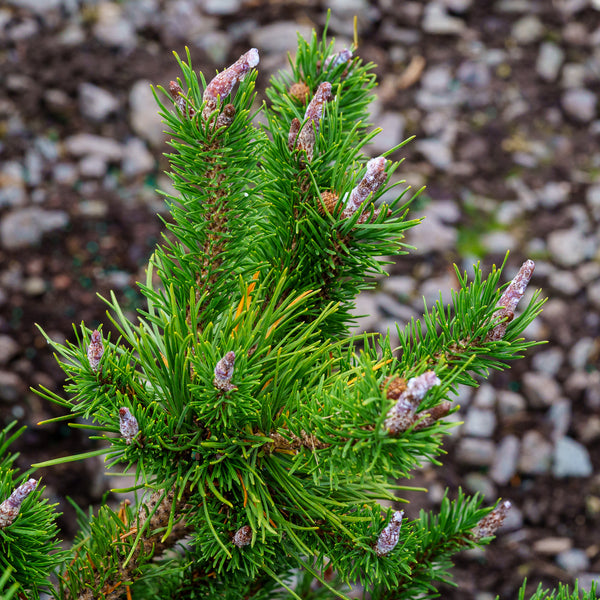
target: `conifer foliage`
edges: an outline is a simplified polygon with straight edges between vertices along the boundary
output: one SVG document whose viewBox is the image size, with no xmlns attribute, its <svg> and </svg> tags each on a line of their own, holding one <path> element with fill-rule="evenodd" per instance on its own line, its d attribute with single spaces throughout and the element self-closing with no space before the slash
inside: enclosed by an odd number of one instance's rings
<svg viewBox="0 0 600 600">
<path fill-rule="evenodd" d="M 49 461 L 46 466 L 102 453 L 110 470 L 135 473 L 135 501 L 114 510 L 104 504 L 96 515 L 80 514 L 81 531 L 68 555 L 53 555 L 59 581 L 53 594 L 60 599 L 130 598 L 271 600 L 293 598 L 345 598 L 352 587 L 363 586 L 373 599 L 436 597 L 436 584 L 450 580 L 451 556 L 460 550 L 489 542 L 509 506 L 483 507 L 481 500 L 453 489 L 436 514 L 423 512 L 413 520 L 379 502 L 403 506 L 402 493 L 415 467 L 437 461 L 455 388 L 506 364 L 533 344 L 519 337 L 542 307 L 537 291 L 518 317 L 513 314 L 526 285 L 524 272 L 507 288 L 498 268 L 485 277 L 477 266 L 472 280 L 457 272 L 460 285 L 448 307 L 440 302 L 399 333 L 400 348 L 392 348 L 388 336 L 350 335 L 355 297 L 381 274 L 388 257 L 404 253 L 403 233 L 418 222 L 407 218 L 411 194 L 389 183 L 399 164 L 387 158 L 401 146 L 369 161 L 363 150 L 377 131 L 370 131 L 367 109 L 375 82 L 371 68 L 350 50 L 334 53 L 332 45 L 314 35 L 309 42 L 301 39 L 291 70 L 272 79 L 260 124 L 253 117 L 259 51 L 253 48 L 208 82 L 178 57 L 183 77 L 156 91 L 161 113 L 171 135 L 170 174 L 177 195 L 165 196 L 171 212 L 164 241 L 151 258 L 141 290 L 147 302 L 133 321 L 124 313 L 114 295 L 106 300 L 117 337 L 76 326 L 74 343 L 51 342 L 67 378 L 65 398 L 42 388 L 39 393 L 94 430 L 102 448 L 86 454 Z M 14 521 L 0 529 L 0 556 L 27 557 L 5 561 L 5 597 L 37 590 L 39 577 L 51 568 L 38 546 L 52 549 L 55 528 L 37 489 L 24 500 Z M 13 478 L 9 459 L 0 464 L 0 501 L 8 497 L 25 477 Z M 510 289 L 510 306 L 503 305 L 502 289 Z"/>
</svg>

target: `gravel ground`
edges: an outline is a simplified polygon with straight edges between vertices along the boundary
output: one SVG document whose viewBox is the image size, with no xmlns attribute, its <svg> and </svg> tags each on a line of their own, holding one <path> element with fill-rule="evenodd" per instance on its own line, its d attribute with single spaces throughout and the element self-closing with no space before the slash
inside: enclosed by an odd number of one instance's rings
<svg viewBox="0 0 600 600">
<path fill-rule="evenodd" d="M 374 291 L 358 298 L 361 329 L 383 330 L 421 315 L 424 296 L 429 304 L 456 285 L 452 262 L 466 269 L 479 259 L 486 270 L 510 249 L 506 276 L 512 276 L 526 257 L 537 263 L 531 287 L 541 287 L 549 300 L 541 317 L 526 331 L 530 338 L 549 340 L 514 368 L 459 396 L 461 424 L 449 440 L 447 465 L 418 475 L 430 491 L 413 500 L 414 508 L 438 505 L 444 486 L 482 492 L 491 503 L 499 496 L 513 499 L 516 507 L 503 533 L 485 553 L 467 553 L 458 560 L 456 574 L 462 590 L 443 589 L 443 598 L 482 599 L 513 596 L 524 575 L 532 587 L 580 578 L 586 586 L 600 575 L 600 369 L 600 116 L 596 99 L 600 84 L 600 2 L 596 0 L 455 0 L 405 1 L 332 0 L 330 29 L 340 48 L 351 44 L 354 14 L 358 15 L 360 57 L 378 64 L 379 90 L 372 121 L 383 128 L 372 148 L 374 156 L 413 134 L 418 138 L 394 158 L 405 157 L 401 175 L 413 186 L 428 185 L 415 213 L 428 218 L 407 240 L 418 249 L 400 260 Z M 286 51 L 293 51 L 296 31 L 306 34 L 325 23 L 326 5 L 308 0 L 298 2 L 223 0 L 131 0 L 120 2 L 61 0 L 6 0 L 0 9 L 0 419 L 34 423 L 58 413 L 27 390 L 41 384 L 55 390 L 61 376 L 35 323 L 60 340 L 69 335 L 72 321 L 94 325 L 105 320 L 104 307 L 94 294 L 114 289 L 132 310 L 147 258 L 161 231 L 156 213 L 164 210 L 154 188 L 167 188 L 164 138 L 148 83 L 164 84 L 178 75 L 171 51 L 189 46 L 195 67 L 209 74 L 231 62 L 251 45 L 261 50 L 260 90 L 272 73 L 286 66 Z M 99 499 L 107 483 L 97 462 L 48 471 L 46 481 L 59 500 L 67 493 L 83 504 Z M 86 441 L 64 427 L 33 427 L 24 436 L 22 464 L 84 448 Z M 63 526 L 73 530 L 68 511 Z"/>
</svg>

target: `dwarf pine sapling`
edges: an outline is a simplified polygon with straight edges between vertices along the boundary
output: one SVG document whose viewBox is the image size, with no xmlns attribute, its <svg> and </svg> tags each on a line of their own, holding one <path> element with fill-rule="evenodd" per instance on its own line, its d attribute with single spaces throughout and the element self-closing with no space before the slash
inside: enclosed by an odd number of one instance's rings
<svg viewBox="0 0 600 600">
<path fill-rule="evenodd" d="M 485 278 L 477 265 L 472 279 L 457 271 L 458 286 L 448 307 L 440 302 L 399 332 L 400 346 L 392 349 L 389 336 L 352 334 L 354 302 L 359 291 L 373 287 L 389 256 L 406 253 L 402 234 L 418 222 L 407 218 L 411 195 L 390 182 L 399 164 L 388 158 L 403 144 L 369 161 L 363 150 L 377 132 L 369 130 L 367 109 L 375 82 L 371 68 L 350 50 L 334 53 L 331 44 L 314 36 L 309 43 L 301 39 L 291 71 L 274 77 L 262 109 L 267 124 L 254 123 L 255 82 L 260 53 L 253 48 L 208 82 L 181 59 L 182 79 L 156 91 L 162 115 L 171 134 L 170 175 L 177 194 L 165 196 L 170 210 L 169 233 L 149 261 L 146 280 L 140 287 L 146 301 L 134 322 L 127 317 L 113 294 L 107 301 L 115 335 L 80 325 L 72 342 L 52 344 L 67 377 L 66 398 L 42 388 L 41 395 L 65 408 L 76 424 L 94 430 L 101 447 L 87 454 L 45 462 L 45 466 L 102 454 L 109 469 L 135 474 L 134 500 L 114 510 L 105 503 L 92 518 L 81 512 L 81 531 L 67 555 L 54 555 L 59 580 L 53 594 L 59 599 L 130 598 L 230 599 L 345 598 L 352 587 L 363 586 L 374 600 L 435 597 L 437 582 L 449 580 L 452 555 L 461 550 L 490 542 L 510 503 L 483 508 L 481 499 L 452 489 L 437 514 L 424 512 L 410 521 L 400 509 L 382 507 L 380 500 L 400 507 L 412 470 L 428 463 L 437 464 L 458 384 L 477 385 L 475 378 L 501 368 L 533 344 L 519 337 L 541 308 L 538 291 L 517 317 L 514 312 L 534 266 L 528 261 L 506 289 L 496 268 Z M 23 539 L 44 518 L 46 538 L 37 541 L 51 551 L 54 532 L 36 490 L 21 505 L 19 514 L 0 530 L 0 557 L 21 551 L 30 561 L 12 563 L 0 581 L 9 594 L 38 598 L 38 579 L 24 576 L 29 565 L 39 574 L 49 572 L 48 554 L 36 554 Z M 23 480 L 3 475 L 0 495 L 12 516 L 14 491 Z"/>
</svg>

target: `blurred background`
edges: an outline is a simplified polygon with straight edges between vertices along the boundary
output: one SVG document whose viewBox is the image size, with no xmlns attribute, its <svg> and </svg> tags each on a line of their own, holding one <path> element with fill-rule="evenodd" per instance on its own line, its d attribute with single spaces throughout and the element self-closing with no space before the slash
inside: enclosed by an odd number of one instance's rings
<svg viewBox="0 0 600 600">
<path fill-rule="evenodd" d="M 139 302 L 135 282 L 143 279 L 146 261 L 161 233 L 162 202 L 155 188 L 169 190 L 165 139 L 149 84 L 166 84 L 178 74 L 172 50 L 183 56 L 188 45 L 195 68 L 210 76 L 254 45 L 260 52 L 258 89 L 263 91 L 271 74 L 287 67 L 287 53 L 295 50 L 296 32 L 321 31 L 331 7 L 330 31 L 338 49 L 352 45 L 353 19 L 357 16 L 360 58 L 375 63 L 379 83 L 371 121 L 383 129 L 369 151 L 376 156 L 412 134 L 418 137 L 393 158 L 406 160 L 398 172 L 414 189 L 427 185 L 412 214 L 427 218 L 406 240 L 418 248 L 389 268 L 389 276 L 358 300 L 359 327 L 367 331 L 392 330 L 422 313 L 424 296 L 429 305 L 456 285 L 453 263 L 466 270 L 479 259 L 486 271 L 510 250 L 505 279 L 511 278 L 526 257 L 537 261 L 530 291 L 541 286 L 548 301 L 541 317 L 526 331 L 529 338 L 549 340 L 508 371 L 497 374 L 478 388 L 461 390 L 459 424 L 448 442 L 444 467 L 421 471 L 417 479 L 429 492 L 411 497 L 410 513 L 438 506 L 445 487 L 483 493 L 490 504 L 500 497 L 513 499 L 515 508 L 501 534 L 486 551 L 461 555 L 455 571 L 461 592 L 442 587 L 443 598 L 472 600 L 513 597 L 524 576 L 533 588 L 579 577 L 585 588 L 600 575 L 600 119 L 597 94 L 600 87 L 600 0 L 341 0 L 319 1 L 237 0 L 4 0 L 0 6 L 0 419 L 3 425 L 15 419 L 31 426 L 20 441 L 20 465 L 91 448 L 89 440 L 64 425 L 35 426 L 60 412 L 30 391 L 30 387 L 61 388 L 61 373 L 36 323 L 55 339 L 72 338 L 72 322 L 108 328 L 102 296 L 112 289 L 132 312 Z M 43 480 L 65 513 L 61 523 L 68 536 L 74 531 L 73 514 L 64 499 L 67 494 L 84 507 L 98 500 L 113 483 L 98 460 L 46 469 Z"/>
</svg>

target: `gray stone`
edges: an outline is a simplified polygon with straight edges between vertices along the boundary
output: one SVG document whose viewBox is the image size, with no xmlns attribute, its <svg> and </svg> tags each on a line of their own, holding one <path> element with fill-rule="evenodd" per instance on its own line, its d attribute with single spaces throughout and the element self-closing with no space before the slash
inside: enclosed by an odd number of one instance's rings
<svg viewBox="0 0 600 600">
<path fill-rule="evenodd" d="M 468 11 L 472 6 L 474 0 L 442 0 L 442 3 L 450 10 L 456 13 L 463 13 Z"/>
<path fill-rule="evenodd" d="M 524 393 L 530 405 L 534 408 L 542 408 L 550 406 L 560 398 L 562 394 L 560 386 L 554 378 L 545 373 L 536 372 L 532 371 L 524 374 L 523 379 L 523 383 Z"/>
<path fill-rule="evenodd" d="M 447 91 L 451 84 L 453 77 L 452 72 L 449 66 L 444 64 L 431 66 L 423 73 L 421 80 L 421 85 L 423 89 L 430 92 L 439 93 Z"/>
<path fill-rule="evenodd" d="M 453 161 L 452 150 L 445 141 L 435 138 L 427 138 L 418 141 L 415 145 L 416 148 L 433 167 L 445 171 L 451 166 Z"/>
<path fill-rule="evenodd" d="M 464 437 L 459 440 L 457 445 L 456 454 L 457 461 L 463 465 L 472 466 L 490 466 L 494 460 L 495 450 L 495 444 L 490 440 L 476 438 Z"/>
<path fill-rule="evenodd" d="M 576 370 L 584 370 L 588 364 L 589 359 L 593 356 L 598 349 L 598 338 L 585 337 L 581 338 L 574 344 L 569 353 L 569 364 Z"/>
<path fill-rule="evenodd" d="M 44 233 L 65 227 L 69 221 L 68 214 L 63 211 L 51 211 L 33 207 L 19 210 L 4 215 L 0 224 L 0 237 L 3 248 L 10 250 L 16 250 L 33 246 L 39 244 Z"/>
<path fill-rule="evenodd" d="M 23 283 L 23 291 L 26 295 L 31 297 L 35 297 L 43 295 L 47 288 L 46 281 L 42 277 L 38 276 L 27 277 Z"/>
<path fill-rule="evenodd" d="M 532 361 L 532 365 L 535 370 L 546 374 L 554 378 L 558 373 L 564 361 L 564 351 L 559 347 L 553 347 L 546 350 L 538 351 L 534 354 Z"/>
<path fill-rule="evenodd" d="M 404 134 L 405 119 L 399 112 L 385 112 L 377 118 L 377 126 L 383 130 L 374 138 L 370 148 L 374 155 L 379 155 L 394 147 L 402 141 Z"/>
<path fill-rule="evenodd" d="M 552 461 L 553 446 L 538 431 L 532 430 L 525 433 L 522 440 L 521 451 L 518 468 L 520 472 L 526 475 L 530 475 L 543 474 L 549 471 Z"/>
<path fill-rule="evenodd" d="M 352 311 L 352 314 L 355 315 L 355 327 L 357 331 L 371 331 L 376 329 L 379 318 L 377 307 L 377 295 L 369 292 L 363 292 L 356 298 L 355 307 Z"/>
<path fill-rule="evenodd" d="M 6 0 L 7 5 L 11 5 L 16 7 L 21 8 L 40 14 L 58 9 L 64 0 Z"/>
<path fill-rule="evenodd" d="M 567 115 L 580 122 L 587 123 L 594 119 L 596 115 L 597 98 L 594 92 L 585 88 L 573 88 L 565 91 L 562 96 L 561 103 Z"/>
<path fill-rule="evenodd" d="M 122 6 L 114 2 L 105 2 L 98 5 L 96 15 L 96 21 L 93 27 L 93 34 L 99 41 L 109 46 L 128 49 L 135 47 L 137 40 L 136 33 L 132 23 L 124 16 Z"/>
<path fill-rule="evenodd" d="M 493 410 L 496 402 L 496 392 L 494 387 L 488 383 L 482 383 L 476 391 L 474 395 L 473 403 L 476 408 Z"/>
<path fill-rule="evenodd" d="M 477 472 L 473 472 L 465 474 L 465 485 L 469 492 L 474 494 L 477 493 L 481 494 L 487 501 L 495 501 L 497 498 L 497 490 L 495 484 L 484 474 Z"/>
<path fill-rule="evenodd" d="M 13 207 L 22 206 L 26 201 L 25 181 L 23 167 L 18 161 L 6 161 L 0 168 L 0 208 L 5 207 Z"/>
<path fill-rule="evenodd" d="M 458 287 L 454 273 L 449 272 L 437 277 L 432 277 L 421 284 L 420 289 L 421 296 L 425 299 L 429 308 L 433 306 L 435 302 L 441 299 L 442 303 L 446 305 L 452 301 L 451 290 Z"/>
<path fill-rule="evenodd" d="M 496 424 L 496 418 L 493 411 L 486 409 L 478 408 L 474 406 L 469 408 L 465 420 L 463 428 L 463 434 L 468 436 L 489 438 L 493 435 Z"/>
<path fill-rule="evenodd" d="M 567 202 L 571 191 L 571 183 L 566 181 L 559 182 L 548 182 L 542 189 L 537 192 L 539 199 L 539 204 L 547 208 L 554 208 Z"/>
<path fill-rule="evenodd" d="M 572 549 L 563 551 L 558 554 L 555 559 L 558 566 L 572 574 L 577 574 L 589 568 L 590 561 L 585 551 L 581 549 L 574 548 Z"/>
<path fill-rule="evenodd" d="M 78 174 L 78 170 L 74 164 L 62 162 L 57 164 L 53 166 L 52 172 L 53 180 L 57 183 L 68 185 L 72 185 L 77 180 Z"/>
<path fill-rule="evenodd" d="M 416 289 L 416 283 L 413 277 L 410 276 L 394 275 L 383 279 L 381 286 L 382 291 L 387 293 L 398 299 L 408 299 L 413 295 Z"/>
<path fill-rule="evenodd" d="M 385 317 L 390 317 L 405 323 L 409 322 L 413 318 L 419 318 L 419 316 L 413 308 L 409 305 L 402 303 L 386 294 L 381 293 L 377 295 L 377 302 L 378 314 L 382 314 Z"/>
<path fill-rule="evenodd" d="M 66 138 L 64 144 L 68 153 L 74 156 L 81 157 L 88 155 L 92 155 L 99 156 L 109 162 L 118 162 L 121 160 L 123 151 L 121 144 L 114 139 L 85 133 L 80 133 Z"/>
<path fill-rule="evenodd" d="M 590 303 L 598 310 L 600 310 L 600 281 L 598 281 L 589 285 L 587 289 L 587 297 Z"/>
<path fill-rule="evenodd" d="M 157 106 L 148 80 L 139 80 L 133 84 L 129 94 L 130 122 L 133 129 L 137 135 L 151 144 L 152 146 L 159 147 L 164 143 L 165 135 L 163 131 L 164 126 L 158 113 Z"/>
<path fill-rule="evenodd" d="M 572 267 L 584 261 L 586 257 L 587 251 L 583 233 L 577 229 L 573 228 L 553 231 L 549 234 L 547 242 L 549 251 L 553 260 L 561 266 L 566 267 Z"/>
<path fill-rule="evenodd" d="M 563 88 L 580 88 L 584 86 L 586 75 L 586 70 L 584 64 L 574 63 L 567 63 L 563 66 L 561 84 Z"/>
<path fill-rule="evenodd" d="M 123 158 L 122 165 L 123 173 L 128 177 L 133 177 L 142 174 L 150 173 L 155 167 L 155 158 L 149 151 L 145 143 L 140 138 L 131 138 L 125 144 L 123 148 Z"/>
<path fill-rule="evenodd" d="M 556 270 L 549 274 L 548 279 L 548 283 L 552 289 L 568 296 L 574 296 L 581 290 L 582 286 L 581 282 L 576 275 L 576 274 L 569 270 L 562 271 Z"/>
<path fill-rule="evenodd" d="M 423 30 L 427 33 L 441 35 L 457 35 L 462 33 L 466 28 L 465 22 L 461 19 L 449 15 L 445 6 L 440 2 L 433 0 L 427 3 L 424 11 L 422 25 Z"/>
<path fill-rule="evenodd" d="M 564 437 L 557 441 L 554 451 L 552 471 L 553 475 L 558 478 L 571 477 L 588 477 L 593 473 L 593 469 L 588 451 L 583 445 L 569 437 Z"/>
<path fill-rule="evenodd" d="M 19 353 L 20 346 L 14 339 L 9 336 L 4 334 L 0 334 L 0 365 L 5 365 L 15 356 Z"/>
<path fill-rule="evenodd" d="M 17 402 L 25 391 L 25 387 L 22 381 L 16 373 L 9 371 L 0 371 L 0 402 L 11 403 Z"/>
<path fill-rule="evenodd" d="M 426 207 L 425 211 L 416 215 L 419 217 L 424 217 L 424 221 L 418 226 L 408 231 L 407 236 L 408 243 L 415 246 L 418 254 L 424 254 L 435 251 L 441 252 L 456 248 L 458 232 L 455 227 L 449 227 L 442 222 L 442 217 L 438 212 L 438 208 L 435 202 L 432 203 Z"/>
<path fill-rule="evenodd" d="M 572 414 L 571 403 L 568 399 L 561 399 L 553 404 L 548 411 L 546 418 L 552 425 L 552 439 L 556 441 L 565 436 L 570 427 Z"/>
<path fill-rule="evenodd" d="M 202 49 L 209 55 L 213 62 L 220 65 L 225 64 L 232 45 L 232 40 L 228 33 L 221 31 L 210 31 L 198 37 L 195 42 L 196 46 Z"/>
<path fill-rule="evenodd" d="M 573 542 L 570 538 L 564 537 L 545 537 L 534 542 L 533 547 L 534 552 L 548 556 L 553 556 L 571 549 Z"/>
<path fill-rule="evenodd" d="M 480 241 L 488 253 L 504 254 L 507 250 L 514 250 L 517 246 L 517 242 L 514 235 L 509 231 L 502 231 L 493 231 L 486 233 L 480 237 Z"/>
<path fill-rule="evenodd" d="M 520 445 L 519 439 L 513 435 L 505 435 L 497 446 L 495 457 L 490 470 L 490 476 L 493 481 L 500 485 L 506 485 L 516 473 L 518 464 Z"/>
<path fill-rule="evenodd" d="M 600 573 L 579 573 L 578 578 L 579 590 L 589 593 L 593 584 L 595 583 L 597 591 L 600 590 Z"/>
<path fill-rule="evenodd" d="M 278 55 L 284 54 L 289 51 L 295 51 L 296 47 L 297 33 L 306 39 L 310 39 L 312 32 L 312 27 L 308 25 L 301 25 L 293 21 L 281 21 L 260 27 L 252 32 L 250 37 L 251 45 L 258 48 L 263 52 Z"/>
<path fill-rule="evenodd" d="M 543 42 L 540 46 L 539 52 L 536 64 L 536 69 L 539 76 L 547 82 L 552 82 L 556 80 L 565 57 L 565 51 L 559 46 L 552 42 Z"/>
<path fill-rule="evenodd" d="M 514 24 L 511 33 L 513 38 L 520 44 L 530 44 L 538 41 L 544 33 L 545 27 L 537 16 L 530 15 L 519 18 Z"/>
<path fill-rule="evenodd" d="M 479 89 L 487 88 L 489 86 L 491 79 L 490 68 L 485 62 L 481 61 L 467 60 L 462 63 L 458 68 L 456 74 L 459 81 L 464 85 L 470 88 Z"/>
<path fill-rule="evenodd" d="M 84 117 L 96 122 L 102 122 L 119 108 L 119 102 L 115 96 L 108 91 L 93 84 L 86 82 L 82 82 L 78 88 L 80 111 Z"/>
<path fill-rule="evenodd" d="M 203 12 L 213 15 L 230 15 L 239 11 L 242 4 L 241 0 L 203 0 L 202 5 Z"/>
<path fill-rule="evenodd" d="M 79 163 L 79 171 L 82 176 L 88 178 L 95 178 L 99 179 L 105 176 L 108 170 L 108 166 L 104 157 L 96 154 L 90 154 L 92 155 L 87 155 L 82 158 Z"/>
</svg>

